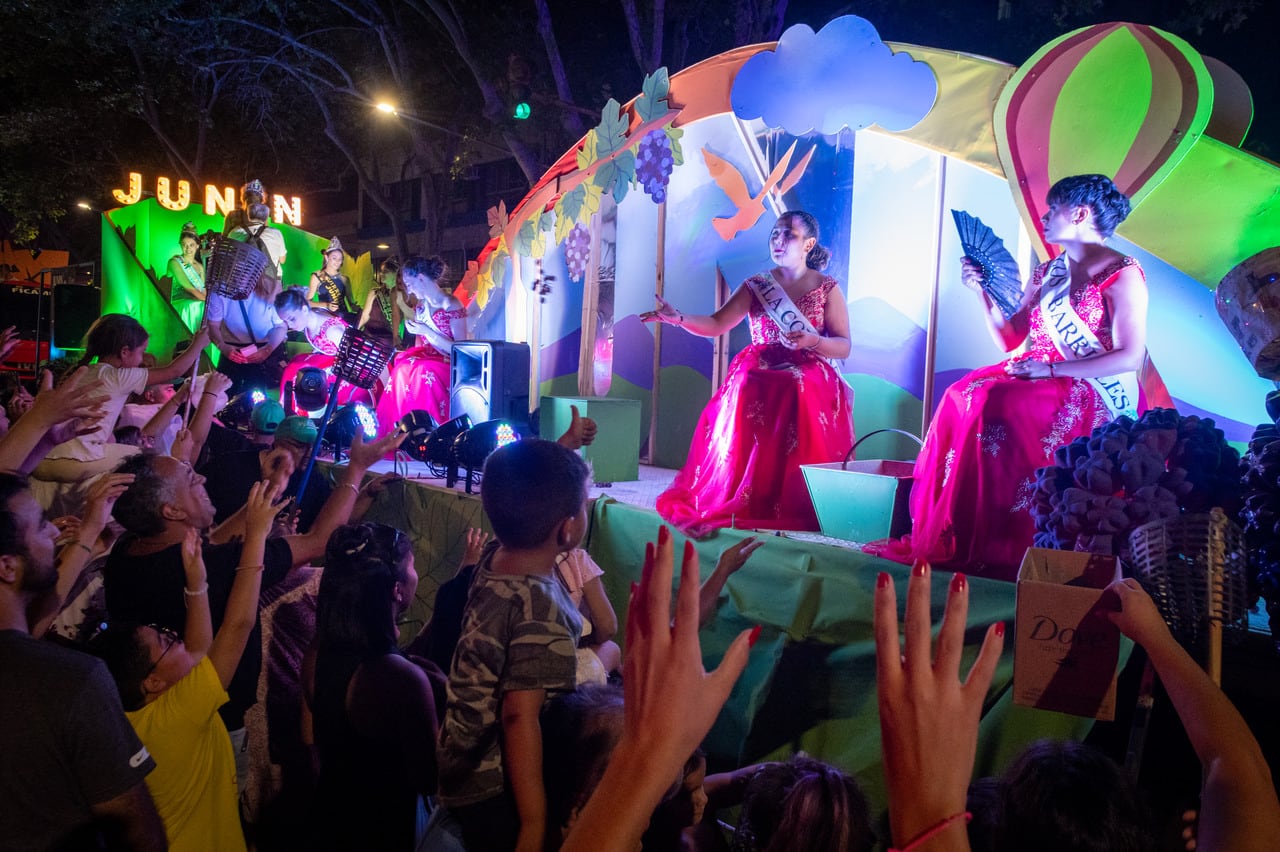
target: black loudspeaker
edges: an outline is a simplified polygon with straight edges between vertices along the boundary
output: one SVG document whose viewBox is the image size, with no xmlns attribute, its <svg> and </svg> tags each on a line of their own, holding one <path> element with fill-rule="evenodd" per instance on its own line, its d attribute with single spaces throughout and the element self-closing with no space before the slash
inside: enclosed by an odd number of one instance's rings
<svg viewBox="0 0 1280 852">
<path fill-rule="evenodd" d="M 460 341 L 453 344 L 451 360 L 450 418 L 456 418 L 466 413 L 474 424 L 501 418 L 527 423 L 529 412 L 530 352 L 527 344 L 502 341 Z"/>
<path fill-rule="evenodd" d="M 52 319 L 54 344 L 57 348 L 70 349 L 82 349 L 85 335 L 92 324 L 101 314 L 101 292 L 100 287 L 74 284 L 58 284 L 53 287 Z"/>
</svg>

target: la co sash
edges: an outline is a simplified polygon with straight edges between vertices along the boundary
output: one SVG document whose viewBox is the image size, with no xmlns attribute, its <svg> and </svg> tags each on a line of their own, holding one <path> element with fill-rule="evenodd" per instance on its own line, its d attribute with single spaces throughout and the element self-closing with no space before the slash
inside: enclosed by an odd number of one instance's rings
<svg viewBox="0 0 1280 852">
<path fill-rule="evenodd" d="M 1060 255 L 1050 263 L 1042 280 L 1040 306 L 1046 330 L 1057 349 L 1067 361 L 1079 360 L 1103 353 L 1107 350 L 1072 306 L 1069 296 L 1071 284 L 1069 271 L 1065 255 Z M 1120 375 L 1084 378 L 1099 394 L 1114 418 L 1123 415 L 1137 417 L 1138 388 L 1136 374 L 1131 372 Z"/>
<path fill-rule="evenodd" d="M 776 281 L 771 274 L 750 277 L 746 283 L 767 314 L 783 332 L 801 331 L 817 335 L 820 334 Z"/>
</svg>

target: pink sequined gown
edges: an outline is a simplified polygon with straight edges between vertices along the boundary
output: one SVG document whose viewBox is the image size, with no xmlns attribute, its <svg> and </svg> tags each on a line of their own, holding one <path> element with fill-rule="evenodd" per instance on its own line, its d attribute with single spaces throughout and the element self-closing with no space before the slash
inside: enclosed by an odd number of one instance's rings
<svg viewBox="0 0 1280 852">
<path fill-rule="evenodd" d="M 937 410 L 916 463 L 910 504 L 914 530 L 893 558 L 923 558 L 986 577 L 1013 580 L 1035 533 L 1030 509 L 1037 469 L 1050 464 L 1056 449 L 1108 422 L 1112 414 L 1089 382 L 1071 377 L 1029 380 L 1007 376 L 1003 362 L 971 372 L 948 388 Z M 1070 303 L 1107 350 L 1112 349 L 1112 319 L 1103 295 L 1125 267 L 1138 265 L 1135 259 L 1119 258 L 1082 287 L 1071 290 Z M 1033 272 L 1027 358 L 1057 362 L 1064 360 L 1047 333 L 1039 305 L 1041 281 L 1048 263 Z"/>
<path fill-rule="evenodd" d="M 811 352 L 791 350 L 780 344 L 781 330 L 753 298 L 748 314 L 752 343 L 732 360 L 725 381 L 706 406 L 695 430 L 687 460 L 669 489 L 657 498 L 656 509 L 663 518 L 692 536 L 702 536 L 717 528 L 730 526 L 804 530 L 818 530 L 817 520 L 799 465 L 842 460 L 853 444 L 852 391 L 829 361 Z M 826 300 L 838 282 L 829 277 L 797 302 L 797 306 L 820 333 L 824 330 Z"/>
<path fill-rule="evenodd" d="M 333 316 L 324 320 L 316 334 L 306 333 L 307 341 L 316 351 L 294 357 L 285 368 L 282 376 L 280 398 L 282 402 L 292 399 L 291 387 L 299 371 L 307 367 L 314 367 L 324 370 L 332 377 L 332 369 L 339 345 L 330 339 L 330 334 L 333 329 L 345 330 L 349 323 L 339 316 Z M 345 404 L 350 401 L 370 402 L 369 391 L 344 383 L 339 392 L 338 404 Z M 295 401 L 288 405 L 287 415 L 308 415 L 308 410 L 300 408 Z"/>
<path fill-rule="evenodd" d="M 396 422 L 407 413 L 414 410 L 426 410 L 439 424 L 449 420 L 450 378 L 450 356 L 446 353 L 442 353 L 429 344 L 424 343 L 396 354 L 390 373 L 389 385 L 379 398 L 376 415 L 379 423 L 384 432 L 388 424 Z M 440 309 L 430 313 L 430 321 L 441 334 L 453 341 L 451 320 L 465 318 L 465 309 L 446 310 Z M 419 322 L 426 321 L 420 313 Z"/>
</svg>

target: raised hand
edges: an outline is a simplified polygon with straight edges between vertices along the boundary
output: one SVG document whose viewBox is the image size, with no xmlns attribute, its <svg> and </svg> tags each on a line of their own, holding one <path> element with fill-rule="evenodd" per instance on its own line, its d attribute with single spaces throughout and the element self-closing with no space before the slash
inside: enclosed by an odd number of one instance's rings
<svg viewBox="0 0 1280 852">
<path fill-rule="evenodd" d="M 653 760 L 670 760 L 672 778 L 705 736 L 745 666 L 750 647 L 760 628 L 744 631 L 731 644 L 718 668 L 709 674 L 704 670 L 698 636 L 698 558 L 691 542 L 685 543 L 674 621 L 670 618 L 674 544 L 667 526 L 659 528 L 657 544 L 648 543 L 640 584 L 633 589 L 628 612 L 624 683 L 626 691 L 625 738 L 646 742 Z"/>
<path fill-rule="evenodd" d="M 961 259 L 961 282 L 968 288 L 979 294 L 983 293 L 982 285 L 985 278 L 981 266 L 967 256 Z"/>
<path fill-rule="evenodd" d="M 246 503 L 245 524 L 246 538 L 257 536 L 264 538 L 269 534 L 284 501 L 277 502 L 280 491 L 276 484 L 268 480 L 261 480 L 252 485 Z"/>
<path fill-rule="evenodd" d="M 353 439 L 349 453 L 349 467 L 354 470 L 365 471 L 388 453 L 396 450 L 408 435 L 397 429 L 371 443 L 366 444 L 363 439 L 363 435 L 358 431 Z"/>
<path fill-rule="evenodd" d="M 589 446 L 594 440 L 599 428 L 593 419 L 581 416 L 576 405 L 571 405 L 571 422 L 569 427 L 566 431 L 557 441 L 561 445 L 573 450 L 577 450 L 584 446 Z"/>
<path fill-rule="evenodd" d="M 896 594 L 891 576 L 880 573 L 875 594 L 874 629 L 877 654 L 877 684 L 884 770 L 887 784 L 894 846 L 902 848 L 931 828 L 947 824 L 934 843 L 937 849 L 969 849 L 961 818 L 974 765 L 981 709 L 1003 646 L 1004 623 L 992 624 L 966 681 L 960 681 L 959 672 L 969 597 L 967 581 L 963 574 L 954 574 L 935 651 L 931 648 L 930 566 L 922 561 L 914 566 L 908 587 L 905 626 L 905 655 L 899 637 Z"/>
<path fill-rule="evenodd" d="M 674 622 L 669 618 L 673 567 L 673 544 L 666 526 L 659 529 L 658 545 L 648 544 L 640 585 L 632 587 L 627 624 L 627 650 L 624 665 L 624 732 L 603 777 L 561 847 L 566 852 L 619 852 L 637 848 L 653 810 L 711 726 L 747 662 L 749 648 L 759 634 L 759 627 L 741 633 L 730 645 L 718 668 L 708 674 L 703 667 L 698 634 L 698 559 L 690 543 L 685 546 Z"/>
<path fill-rule="evenodd" d="M 135 474 L 109 473 L 97 478 L 87 493 L 83 520 L 81 524 L 81 532 L 90 534 L 95 539 L 100 535 L 110 518 L 116 501 L 135 480 Z"/>
<path fill-rule="evenodd" d="M 194 443 L 192 434 L 189 429 L 183 428 L 178 430 L 171 445 L 170 454 L 172 457 L 184 462 L 189 462 Z"/>
<path fill-rule="evenodd" d="M 657 306 L 654 310 L 641 313 L 639 317 L 642 322 L 660 322 L 678 325 L 682 314 L 668 302 L 659 295 L 655 294 Z"/>
<path fill-rule="evenodd" d="M 1160 641 L 1174 641 L 1167 624 L 1151 598 L 1136 579 L 1128 578 L 1113 582 L 1104 593 L 1103 604 L 1112 603 L 1118 608 L 1104 614 L 1126 636 L 1145 648 Z"/>
<path fill-rule="evenodd" d="M 35 417 L 48 428 L 74 419 L 80 421 L 78 428 L 82 430 L 90 426 L 96 426 L 104 412 L 101 406 L 107 401 L 107 394 L 96 388 L 88 378 L 88 367 L 81 367 L 69 374 L 57 387 L 53 386 L 52 374 L 49 370 L 42 371 L 40 389 L 26 416 Z"/>
<path fill-rule="evenodd" d="M 207 585 L 206 569 L 202 554 L 202 540 L 200 531 L 193 527 L 188 527 L 181 545 L 181 553 L 186 579 L 186 589 L 196 590 Z"/>
<path fill-rule="evenodd" d="M 764 541 L 753 534 L 746 537 L 722 551 L 717 561 L 716 570 L 722 572 L 727 576 L 731 575 L 740 569 L 746 562 L 752 553 L 764 545 Z"/>
<path fill-rule="evenodd" d="M 262 476 L 276 485 L 279 491 L 283 492 L 296 469 L 295 457 L 284 447 L 273 447 L 267 454 L 261 465 Z"/>
<path fill-rule="evenodd" d="M 202 393 L 221 394 L 229 390 L 233 383 L 232 379 L 224 374 L 215 371 L 207 374 L 206 375 Z"/>
<path fill-rule="evenodd" d="M 475 527 L 469 527 L 466 534 L 466 544 L 461 564 L 463 566 L 471 565 L 477 563 L 484 548 L 490 537 L 489 533 Z"/>
</svg>

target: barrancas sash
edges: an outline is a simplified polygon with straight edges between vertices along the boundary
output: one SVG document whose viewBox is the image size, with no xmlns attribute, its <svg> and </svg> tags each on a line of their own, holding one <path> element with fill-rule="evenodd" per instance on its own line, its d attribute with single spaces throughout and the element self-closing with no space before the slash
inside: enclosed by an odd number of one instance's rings
<svg viewBox="0 0 1280 852">
<path fill-rule="evenodd" d="M 770 273 L 749 278 L 746 283 L 767 314 L 783 332 L 802 331 L 817 335 L 820 334 L 785 292 L 782 287 Z"/>
<path fill-rule="evenodd" d="M 1042 279 L 1040 305 L 1046 331 L 1057 349 L 1067 361 L 1079 360 L 1108 351 L 1072 306 L 1069 296 L 1071 281 L 1065 254 L 1060 255 L 1049 264 Z M 1114 418 L 1123 415 L 1137 417 L 1138 387 L 1136 373 L 1130 372 L 1119 375 L 1085 378 L 1099 394 Z"/>
</svg>

